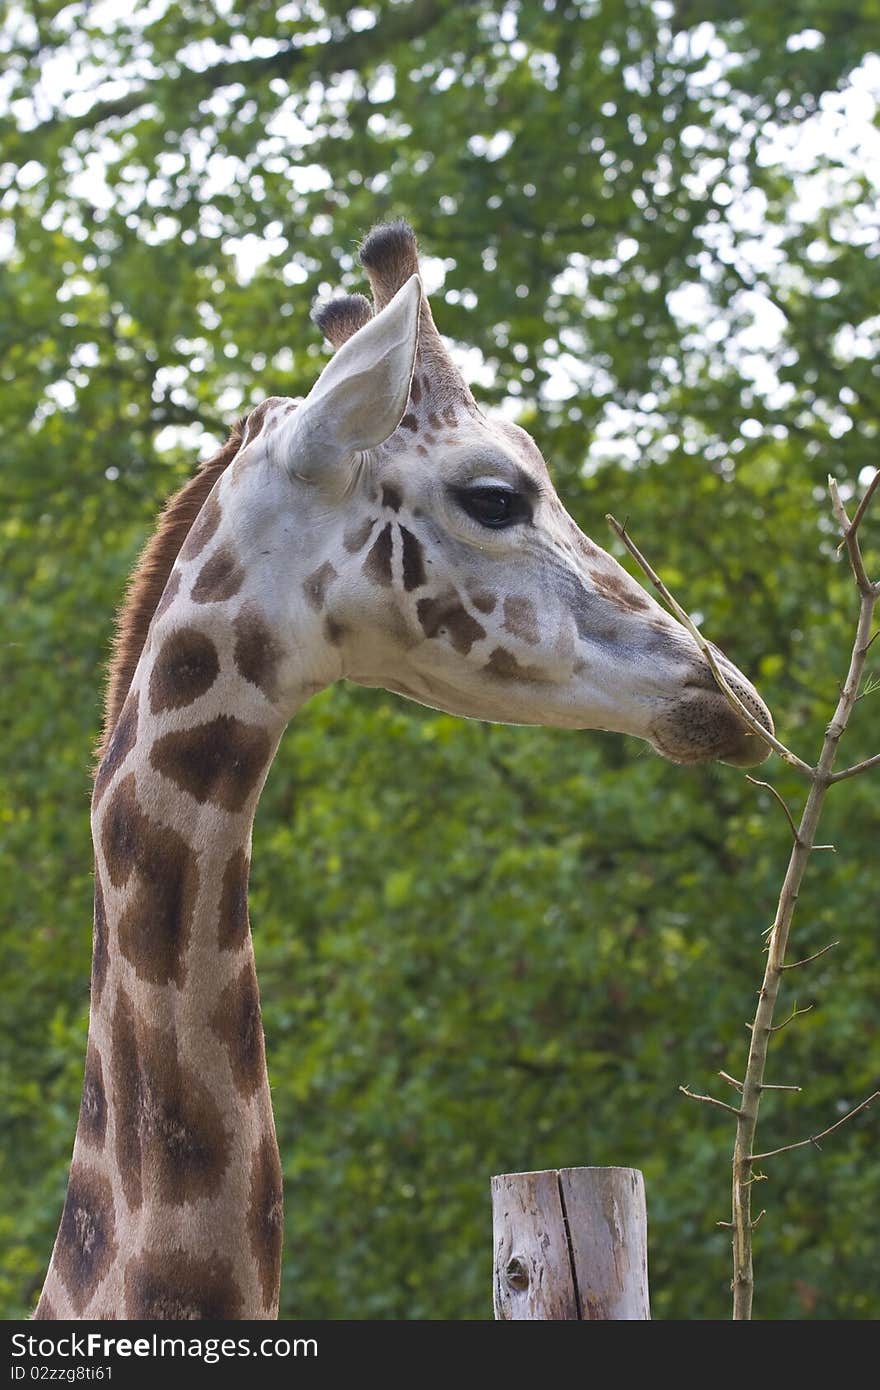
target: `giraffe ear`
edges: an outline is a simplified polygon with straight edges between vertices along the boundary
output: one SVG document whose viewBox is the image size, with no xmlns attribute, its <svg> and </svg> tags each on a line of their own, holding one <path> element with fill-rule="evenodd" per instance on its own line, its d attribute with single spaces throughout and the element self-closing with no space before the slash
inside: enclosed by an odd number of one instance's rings
<svg viewBox="0 0 880 1390">
<path fill-rule="evenodd" d="M 358 453 L 376 447 L 394 433 L 407 406 L 417 349 L 422 288 L 418 274 L 413 274 L 385 308 L 350 337 L 331 359 L 303 404 L 291 417 L 291 433 L 283 444 L 285 464 L 294 475 L 314 481 L 342 466 L 347 470 Z"/>
</svg>

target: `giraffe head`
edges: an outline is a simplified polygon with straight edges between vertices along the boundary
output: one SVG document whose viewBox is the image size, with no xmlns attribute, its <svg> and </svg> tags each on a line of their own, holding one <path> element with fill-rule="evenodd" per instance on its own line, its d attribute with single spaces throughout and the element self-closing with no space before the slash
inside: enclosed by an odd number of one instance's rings
<svg viewBox="0 0 880 1390">
<path fill-rule="evenodd" d="M 691 636 L 633 580 L 613 558 L 582 533 L 560 503 L 538 447 L 523 429 L 483 414 L 442 344 L 419 278 L 415 237 L 406 223 L 374 229 L 360 251 L 373 291 L 373 305 L 359 295 L 330 300 L 315 317 L 337 351 L 303 403 L 271 398 L 249 416 L 238 457 L 222 483 L 249 517 L 238 540 L 251 549 L 249 570 L 262 570 L 261 606 L 272 610 L 271 627 L 301 634 L 304 617 L 315 640 L 310 676 L 314 688 L 337 678 L 390 689 L 423 704 L 487 721 L 612 730 L 638 736 L 678 763 L 722 760 L 746 766 L 763 760 L 767 748 L 733 713 Z M 773 720 L 749 681 L 719 652 L 726 679 L 770 731 Z"/>
</svg>

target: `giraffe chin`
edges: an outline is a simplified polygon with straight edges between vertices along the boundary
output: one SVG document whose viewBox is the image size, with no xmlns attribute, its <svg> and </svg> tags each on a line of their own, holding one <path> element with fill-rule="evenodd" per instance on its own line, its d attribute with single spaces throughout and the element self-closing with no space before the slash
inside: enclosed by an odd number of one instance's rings
<svg viewBox="0 0 880 1390">
<path fill-rule="evenodd" d="M 679 764 L 687 765 L 718 761 L 738 767 L 752 767 L 764 762 L 771 751 L 770 747 L 741 720 L 721 695 L 683 701 L 655 722 L 649 734 L 649 742 L 665 757 Z M 772 718 L 764 705 L 756 697 L 747 701 L 753 708 L 756 718 L 773 734 L 774 730 Z"/>
</svg>

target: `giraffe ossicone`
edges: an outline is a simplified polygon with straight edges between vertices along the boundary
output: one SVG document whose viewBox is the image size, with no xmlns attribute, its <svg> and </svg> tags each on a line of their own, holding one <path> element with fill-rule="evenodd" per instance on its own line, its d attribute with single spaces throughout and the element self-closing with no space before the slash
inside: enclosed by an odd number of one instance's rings
<svg viewBox="0 0 880 1390">
<path fill-rule="evenodd" d="M 37 1318 L 267 1318 L 277 1315 L 282 1231 L 282 1179 L 268 1084 L 247 900 L 252 817 L 284 725 L 313 693 L 340 679 L 384 687 L 423 704 L 483 720 L 626 731 L 682 763 L 721 759 L 744 765 L 762 760 L 767 749 L 733 713 L 691 637 L 602 549 L 583 535 L 561 505 L 535 443 L 516 425 L 484 415 L 446 352 L 420 283 L 415 235 L 398 222 L 372 231 L 360 253 L 374 296 L 332 299 L 315 317 L 337 351 L 304 402 L 272 397 L 258 406 L 167 507 L 136 571 L 118 627 L 92 811 L 96 875 L 91 1010 L 83 1097 L 66 1200 Z M 769 730 L 770 715 L 746 678 L 721 656 L 727 680 Z"/>
</svg>

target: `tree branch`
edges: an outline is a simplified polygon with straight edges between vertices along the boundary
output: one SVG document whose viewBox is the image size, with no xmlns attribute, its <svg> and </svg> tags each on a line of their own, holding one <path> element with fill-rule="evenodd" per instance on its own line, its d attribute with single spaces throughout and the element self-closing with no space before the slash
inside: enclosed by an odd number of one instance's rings
<svg viewBox="0 0 880 1390">
<path fill-rule="evenodd" d="M 880 1091 L 876 1091 L 864 1101 L 845 1114 L 841 1119 L 817 1135 L 808 1138 L 764 1153 L 750 1155 L 750 1162 L 760 1161 L 809 1145 L 817 1146 L 820 1140 L 824 1139 L 861 1112 L 867 1108 L 880 1097 Z"/>
</svg>

